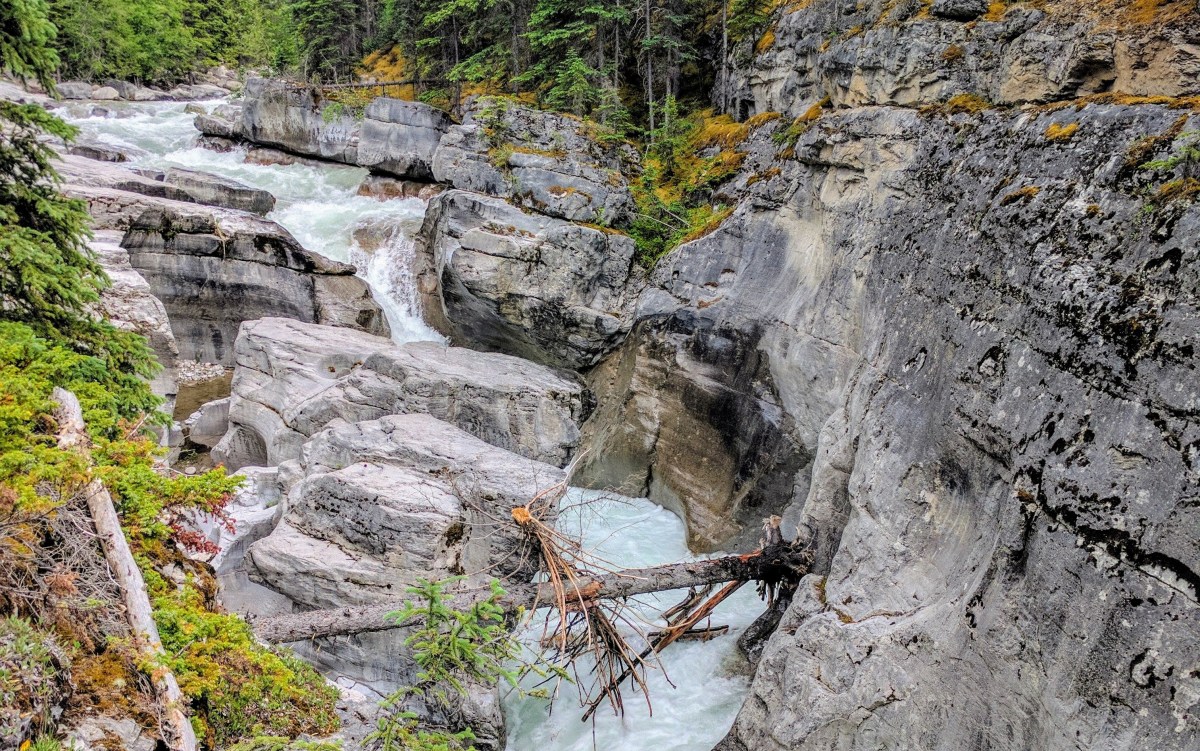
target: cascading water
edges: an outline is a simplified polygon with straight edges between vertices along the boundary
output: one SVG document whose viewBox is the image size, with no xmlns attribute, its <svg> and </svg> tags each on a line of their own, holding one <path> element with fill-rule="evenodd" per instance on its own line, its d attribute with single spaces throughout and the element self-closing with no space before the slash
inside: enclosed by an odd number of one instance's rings
<svg viewBox="0 0 1200 751">
<path fill-rule="evenodd" d="M 64 108 L 62 114 L 88 137 L 130 151 L 130 166 L 159 169 L 178 167 L 221 175 L 272 193 L 277 198 L 276 209 L 267 217 L 284 227 L 305 247 L 334 260 L 355 263 L 388 317 L 394 339 L 400 343 L 442 338 L 417 315 L 410 271 L 414 234 L 424 214 L 424 202 L 416 198 L 381 201 L 355 193 L 367 174 L 366 169 L 337 165 L 299 163 L 266 165 L 245 162 L 245 149 L 220 152 L 196 146 L 198 134 L 192 124 L 195 115 L 186 112 L 182 103 L 109 105 L 109 117 L 92 116 L 87 105 Z M 355 235 L 383 240 L 363 244 Z M 211 109 L 219 102 L 207 102 L 200 105 Z"/>
<path fill-rule="evenodd" d="M 619 717 L 605 704 L 590 722 L 581 722 L 577 687 L 561 685 L 558 697 L 550 708 L 545 701 L 510 692 L 504 699 L 510 751 L 554 750 L 569 751 L 614 751 L 622 749 L 709 751 L 729 729 L 748 688 L 748 668 L 736 645 L 736 638 L 763 608 L 752 587 L 744 587 L 718 606 L 711 619 L 713 625 L 730 625 L 729 634 L 706 642 L 676 642 L 659 656 L 660 664 L 646 673 L 650 704 L 627 684 L 624 717 Z M 569 536 L 577 536 L 596 560 L 627 568 L 695 559 L 687 549 L 685 526 L 673 513 L 649 501 L 574 488 L 565 495 L 557 527 Z M 683 598 L 684 590 L 634 597 L 630 612 L 640 620 L 643 633 L 662 626 L 657 615 Z M 543 631 L 536 618 L 523 640 L 533 650 Z M 634 646 L 642 647 L 636 634 L 627 634 Z M 587 676 L 587 665 L 579 665 L 579 675 Z"/>
<path fill-rule="evenodd" d="M 411 273 L 413 238 L 425 211 L 420 199 L 379 201 L 355 194 L 367 170 L 330 164 L 295 163 L 287 165 L 246 163 L 244 149 L 220 152 L 197 147 L 193 118 L 180 103 L 107 105 L 110 117 L 91 116 L 90 105 L 75 105 L 60 112 L 90 138 L 132 151 L 132 166 L 159 169 L 182 167 L 225 176 L 274 194 L 278 203 L 269 217 L 287 229 L 302 245 L 333 259 L 354 263 L 387 314 L 397 342 L 441 339 L 417 314 Z M 708 751 L 729 728 L 748 687 L 747 669 L 738 654 L 734 639 L 762 609 L 751 588 L 746 586 L 718 608 L 711 622 L 730 625 L 730 634 L 705 642 L 674 643 L 661 657 L 661 667 L 646 675 L 654 714 L 640 696 L 628 689 L 623 718 L 603 707 L 590 723 L 581 722 L 576 687 L 564 684 L 553 703 L 511 691 L 504 699 L 509 751 L 612 751 L 616 749 L 667 751 Z M 581 537 L 585 546 L 599 558 L 624 568 L 690 559 L 683 523 L 671 513 L 647 501 L 572 489 L 566 497 L 558 528 Z M 644 621 L 645 631 L 654 630 L 656 615 L 682 597 L 681 591 L 638 597 L 630 611 Z M 524 639 L 534 646 L 541 629 L 531 626 Z M 211 109 L 217 102 L 201 103 Z"/>
</svg>

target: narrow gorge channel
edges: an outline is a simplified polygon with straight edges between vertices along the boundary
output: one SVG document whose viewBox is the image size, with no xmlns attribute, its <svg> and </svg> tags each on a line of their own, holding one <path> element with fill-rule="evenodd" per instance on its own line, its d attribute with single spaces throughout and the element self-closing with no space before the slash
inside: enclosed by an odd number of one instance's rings
<svg viewBox="0 0 1200 751">
<path fill-rule="evenodd" d="M 217 102 L 108 104 L 97 115 L 93 104 L 74 104 L 59 112 L 81 130 L 81 141 L 108 145 L 131 157 L 123 166 L 147 170 L 190 169 L 224 177 L 273 194 L 277 202 L 266 218 L 278 223 L 306 248 L 334 260 L 354 264 L 386 313 L 395 343 L 445 340 L 420 318 L 417 289 L 412 274 L 414 241 L 428 202 L 421 198 L 378 199 L 358 192 L 369 172 L 363 168 L 320 162 L 275 152 L 248 158 L 246 145 L 220 151 L 201 146 L 193 122 L 197 108 L 211 111 L 222 103 Z M 764 608 L 753 588 L 745 588 L 723 603 L 708 621 L 730 627 L 728 632 L 711 640 L 680 643 L 665 653 L 647 677 L 650 705 L 639 691 L 627 697 L 624 717 L 602 709 L 592 721 L 581 723 L 577 687 L 563 683 L 552 706 L 545 700 L 508 690 L 502 697 L 509 750 L 542 749 L 549 751 L 588 751 L 592 749 L 708 751 L 727 733 L 749 687 L 751 669 L 736 641 Z M 596 558 L 630 568 L 694 559 L 683 523 L 675 514 L 647 500 L 573 487 L 564 498 L 557 528 L 579 539 Z M 661 625 L 659 614 L 682 597 L 683 590 L 636 597 L 630 610 L 639 628 L 648 633 Z M 328 675 L 372 703 L 395 686 L 390 680 L 373 682 L 339 676 L 335 665 Z M 227 395 L 228 379 L 216 379 L 186 390 L 191 402 L 178 415 L 183 418 L 202 401 Z M 521 637 L 530 649 L 536 648 L 544 616 L 539 613 Z M 235 609 L 255 592 L 230 596 Z M 627 631 L 634 644 L 644 644 L 639 633 Z M 540 682 L 532 676 L 524 688 L 532 688 Z M 386 651 L 371 659 L 387 662 Z"/>
</svg>

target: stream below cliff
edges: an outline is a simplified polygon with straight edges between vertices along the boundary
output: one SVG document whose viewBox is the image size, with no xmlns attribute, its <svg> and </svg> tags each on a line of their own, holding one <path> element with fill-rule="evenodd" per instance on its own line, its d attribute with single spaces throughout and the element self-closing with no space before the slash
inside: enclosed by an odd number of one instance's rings
<svg viewBox="0 0 1200 751">
<path fill-rule="evenodd" d="M 192 123 L 195 116 L 185 111 L 185 103 L 107 104 L 108 116 L 93 116 L 90 105 L 71 105 L 61 111 L 64 118 L 81 129 L 82 137 L 114 146 L 130 153 L 130 167 L 163 170 L 176 167 L 220 175 L 272 193 L 277 199 L 276 207 L 267 217 L 285 228 L 305 247 L 332 259 L 355 264 L 387 315 L 394 339 L 400 343 L 442 338 L 415 313 L 415 296 L 410 273 L 414 236 L 424 215 L 424 202 L 415 198 L 384 201 L 356 194 L 368 171 L 362 168 L 298 161 L 291 164 L 261 164 L 248 161 L 244 147 L 222 152 L 197 146 L 198 134 Z M 210 109 L 220 102 L 198 103 Z"/>
<path fill-rule="evenodd" d="M 416 198 L 381 201 L 356 194 L 366 169 L 300 161 L 290 164 L 248 163 L 246 149 L 218 152 L 197 146 L 197 133 L 183 103 L 108 105 L 109 116 L 93 116 L 89 105 L 71 105 L 60 112 L 81 130 L 83 139 L 103 142 L 132 152 L 130 167 L 161 170 L 178 167 L 218 174 L 270 192 L 277 198 L 276 208 L 268 216 L 292 233 L 302 245 L 333 259 L 354 263 L 387 314 L 394 339 L 399 342 L 442 339 L 419 318 L 410 272 L 414 237 L 424 214 L 424 202 Z M 728 730 L 748 688 L 749 671 L 736 646 L 736 637 L 763 608 L 752 588 L 746 586 L 723 604 L 710 619 L 713 625 L 729 624 L 730 634 L 705 642 L 684 642 L 673 645 L 662 657 L 661 666 L 647 676 L 653 712 L 642 695 L 627 691 L 624 718 L 603 708 L 592 723 L 581 723 L 577 687 L 564 683 L 551 707 L 543 700 L 511 692 L 503 699 L 511 751 L 617 749 L 667 751 L 700 751 L 710 749 Z M 565 499 L 559 527 L 569 534 L 578 534 L 597 558 L 622 567 L 636 567 L 689 559 L 684 525 L 674 514 L 648 501 L 572 489 Z M 630 602 L 630 615 L 641 631 L 654 630 L 658 613 L 680 599 L 682 592 L 668 592 Z M 522 637 L 534 647 L 542 630 L 535 622 Z"/>
</svg>

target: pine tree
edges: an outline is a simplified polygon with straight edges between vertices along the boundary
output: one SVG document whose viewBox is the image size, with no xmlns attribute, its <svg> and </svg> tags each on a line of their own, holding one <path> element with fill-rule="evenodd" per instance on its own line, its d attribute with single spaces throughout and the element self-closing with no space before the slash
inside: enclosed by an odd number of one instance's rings
<svg viewBox="0 0 1200 751">
<path fill-rule="evenodd" d="M 0 320 L 27 325 L 40 336 L 64 344 L 94 358 L 98 373 L 132 393 L 131 415 L 155 402 L 137 377 L 151 375 L 156 366 L 144 339 L 96 319 L 90 310 L 109 281 L 87 246 L 89 216 L 84 202 L 63 196 L 56 187 L 60 179 L 51 162 L 57 157 L 45 136 L 67 140 L 75 135 L 74 129 L 38 105 L 0 101 Z M 45 0 L 9 0 L 0 7 L 0 70 L 26 80 L 32 79 L 53 92 L 52 74 L 59 61 L 50 45 L 55 33 Z"/>
</svg>

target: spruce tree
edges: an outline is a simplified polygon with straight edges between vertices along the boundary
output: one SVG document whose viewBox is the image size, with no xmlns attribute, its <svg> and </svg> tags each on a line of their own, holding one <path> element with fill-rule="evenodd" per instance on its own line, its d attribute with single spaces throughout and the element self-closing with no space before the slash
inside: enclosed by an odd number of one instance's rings
<svg viewBox="0 0 1200 751">
<path fill-rule="evenodd" d="M 138 377 L 151 375 L 156 366 L 144 339 L 96 318 L 92 309 L 109 280 L 87 247 L 89 219 L 84 201 L 66 198 L 58 189 L 59 178 L 52 163 L 57 157 L 45 137 L 68 140 L 76 134 L 73 128 L 38 105 L 0 101 L 0 320 L 26 325 L 40 336 L 66 345 L 94 359 L 98 375 L 131 395 L 127 413 L 134 414 L 153 406 L 154 400 Z M 50 45 L 55 33 L 45 0 L 10 0 L 0 6 L 0 70 L 24 80 L 33 80 L 53 92 L 52 74 L 59 60 Z"/>
</svg>

